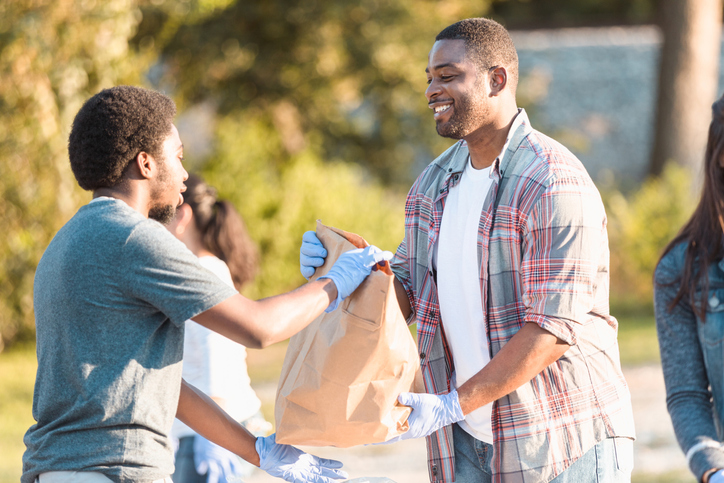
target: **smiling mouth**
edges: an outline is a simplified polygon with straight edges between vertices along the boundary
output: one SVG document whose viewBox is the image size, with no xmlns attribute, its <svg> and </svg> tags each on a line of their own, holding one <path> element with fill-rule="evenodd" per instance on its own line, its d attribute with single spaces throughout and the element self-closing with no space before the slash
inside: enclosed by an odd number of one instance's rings
<svg viewBox="0 0 724 483">
<path fill-rule="evenodd" d="M 438 106 L 434 108 L 434 113 L 439 113 L 443 112 L 447 110 L 451 107 L 451 104 L 446 104 L 448 105 Z"/>
</svg>

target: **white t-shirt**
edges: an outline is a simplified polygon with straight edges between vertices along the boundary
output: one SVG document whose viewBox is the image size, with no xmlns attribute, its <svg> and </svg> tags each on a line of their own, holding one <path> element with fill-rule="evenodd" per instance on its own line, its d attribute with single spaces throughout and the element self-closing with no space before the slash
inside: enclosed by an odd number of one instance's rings
<svg viewBox="0 0 724 483">
<path fill-rule="evenodd" d="M 438 294 L 442 321 L 455 366 L 452 384 L 456 389 L 481 370 L 490 361 L 485 316 L 482 309 L 482 304 L 477 236 L 483 204 L 492 184 L 489 168 L 478 170 L 473 168 L 469 159 L 459 183 L 451 189 L 447 197 L 442 219 L 439 238 L 435 252 Z M 489 444 L 493 443 L 491 421 L 492 403 L 468 414 L 459 425 L 472 436 Z"/>
<path fill-rule="evenodd" d="M 222 398 L 226 400 L 225 410 L 236 420 L 241 422 L 256 414 L 261 407 L 261 402 L 251 386 L 247 370 L 245 347 L 188 319 L 185 324 L 184 348 L 182 377 L 189 383 L 211 397 Z M 227 265 L 221 260 L 213 256 L 199 257 L 200 264 L 208 269 L 233 288 L 233 282 Z M 194 435 L 194 431 L 176 418 L 173 425 L 171 435 L 176 438 Z"/>
<path fill-rule="evenodd" d="M 441 316 L 446 336 L 453 358 L 455 370 L 452 376 L 452 385 L 457 389 L 483 368 L 491 360 L 486 328 L 486 318 L 483 312 L 480 276 L 480 261 L 478 257 L 478 233 L 483 205 L 492 185 L 491 167 L 480 170 L 474 169 L 469 158 L 458 184 L 450 188 L 443 213 L 439 237 L 433 252 L 433 265 L 437 272 L 437 285 Z M 492 402 L 471 412 L 459 424 L 470 436 L 493 445 L 492 422 Z M 509 130 L 506 141 L 497 159 L 502 160 L 510 142 L 510 138 L 521 122 L 521 116 L 516 116 Z"/>
</svg>

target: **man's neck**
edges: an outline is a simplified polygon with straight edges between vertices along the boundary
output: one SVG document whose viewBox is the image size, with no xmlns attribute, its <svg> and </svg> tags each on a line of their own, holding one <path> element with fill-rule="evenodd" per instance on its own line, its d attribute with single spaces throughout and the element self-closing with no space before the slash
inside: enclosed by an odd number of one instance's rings
<svg viewBox="0 0 724 483">
<path fill-rule="evenodd" d="M 100 188 L 93 191 L 93 198 L 106 197 L 117 199 L 123 201 L 132 208 L 148 218 L 148 203 L 143 200 L 139 193 L 127 190 L 116 188 Z"/>
<path fill-rule="evenodd" d="M 498 116 L 496 121 L 486 126 L 484 126 L 464 138 L 467 144 L 470 156 L 472 166 L 476 169 L 484 169 L 491 166 L 502 150 L 507 140 L 508 134 L 515 118 L 518 113 L 517 107 L 514 106 L 510 109 L 506 110 L 505 114 Z"/>
</svg>

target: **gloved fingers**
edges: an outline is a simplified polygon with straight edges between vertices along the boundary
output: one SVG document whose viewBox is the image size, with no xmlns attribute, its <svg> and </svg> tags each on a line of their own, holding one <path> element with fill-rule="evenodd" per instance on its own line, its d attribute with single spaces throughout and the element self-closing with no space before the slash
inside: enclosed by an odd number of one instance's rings
<svg viewBox="0 0 724 483">
<path fill-rule="evenodd" d="M 322 468 L 330 468 L 334 469 L 343 467 L 343 463 L 337 460 L 330 459 L 318 457 L 313 455 L 311 455 L 313 459 L 314 464 Z"/>
<path fill-rule="evenodd" d="M 371 267 L 379 263 L 379 262 L 388 261 L 393 258 L 393 254 L 388 251 L 383 251 L 374 245 L 370 245 L 363 250 L 363 261 L 366 267 Z"/>
<path fill-rule="evenodd" d="M 320 474 L 317 472 L 308 472 L 304 474 L 302 479 L 296 480 L 295 478 L 294 482 L 305 483 L 336 483 L 336 480 L 345 479 L 349 478 L 348 474 L 341 470 L 332 470 L 338 473 L 330 474 Z"/>
<path fill-rule="evenodd" d="M 207 475 L 206 483 L 220 483 L 223 481 L 225 483 L 225 478 L 222 480 L 222 477 L 220 469 L 217 464 L 210 464 Z"/>
<path fill-rule="evenodd" d="M 323 258 L 327 256 L 327 250 L 326 250 L 314 231 L 308 231 L 304 233 L 302 240 L 301 252 L 307 255 L 315 257 L 323 257 Z"/>
<path fill-rule="evenodd" d="M 302 265 L 300 269 L 302 275 L 308 280 L 312 277 L 315 271 L 315 269 L 314 268 L 310 266 L 306 266 Z"/>
<path fill-rule="evenodd" d="M 304 264 L 313 264 L 318 267 L 322 265 L 327 255 L 327 251 L 322 247 L 313 246 L 307 247 L 306 245 L 302 245 L 300 252 L 300 261 Z"/>
<path fill-rule="evenodd" d="M 322 471 L 322 476 L 334 479 L 346 479 L 350 477 L 347 472 L 341 469 L 324 468 Z"/>
<path fill-rule="evenodd" d="M 313 256 L 302 253 L 300 256 L 300 264 L 303 266 L 309 266 L 317 268 L 323 265 L 325 260 L 322 256 Z"/>
<path fill-rule="evenodd" d="M 330 483 L 334 480 L 346 479 L 349 478 L 348 473 L 343 470 L 339 469 L 326 468 L 322 468 L 321 475 L 319 475 L 318 481 L 327 483 L 328 482 Z"/>
<path fill-rule="evenodd" d="M 411 407 L 414 409 L 420 406 L 420 396 L 414 393 L 404 392 L 398 396 L 398 402 L 403 405 Z"/>
</svg>

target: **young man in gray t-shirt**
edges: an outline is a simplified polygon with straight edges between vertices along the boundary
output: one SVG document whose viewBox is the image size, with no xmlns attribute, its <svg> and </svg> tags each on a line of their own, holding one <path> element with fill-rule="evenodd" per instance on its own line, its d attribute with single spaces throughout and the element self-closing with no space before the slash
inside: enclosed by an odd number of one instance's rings
<svg viewBox="0 0 724 483">
<path fill-rule="evenodd" d="M 168 435 L 175 415 L 204 437 L 281 478 L 326 483 L 346 477 L 339 462 L 307 457 L 294 447 L 276 444 L 274 437 L 255 438 L 211 401 L 181 379 L 184 322 L 189 318 L 248 347 L 262 347 L 287 338 L 302 329 L 325 309 L 331 310 L 360 284 L 376 263 L 392 256 L 373 247 L 344 253 L 327 276 L 289 293 L 254 302 L 245 298 L 200 265 L 196 257 L 158 222 L 170 221 L 181 202 L 187 174 L 182 165 L 182 146 L 173 121 L 175 106 L 168 97 L 145 89 L 123 86 L 102 91 L 87 101 L 76 116 L 68 143 L 71 166 L 80 186 L 93 192 L 95 197 L 58 232 L 41 259 L 35 276 L 34 303 L 36 318 L 38 367 L 32 412 L 37 423 L 26 432 L 22 483 L 76 481 L 152 482 L 169 481 L 173 468 L 173 455 Z"/>
</svg>

